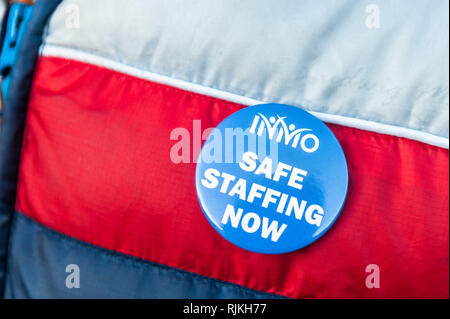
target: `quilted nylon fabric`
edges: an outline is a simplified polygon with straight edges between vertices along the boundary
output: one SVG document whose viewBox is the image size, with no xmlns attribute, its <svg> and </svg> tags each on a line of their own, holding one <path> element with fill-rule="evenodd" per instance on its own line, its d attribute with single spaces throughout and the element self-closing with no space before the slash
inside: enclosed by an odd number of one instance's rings
<svg viewBox="0 0 450 319">
<path fill-rule="evenodd" d="M 347 200 L 338 220 L 326 235 L 309 247 L 289 254 L 265 255 L 245 251 L 224 240 L 207 222 L 198 204 L 194 187 L 195 163 L 176 164 L 170 160 L 171 147 L 177 142 L 170 139 L 171 130 L 185 127 L 194 141 L 193 120 L 201 120 L 203 129 L 216 126 L 225 117 L 243 106 L 147 81 L 100 67 L 72 60 L 42 57 L 38 65 L 30 100 L 20 171 L 16 209 L 40 223 L 56 231 L 94 245 L 128 255 L 262 291 L 297 298 L 305 297 L 326 298 L 368 298 L 433 297 L 448 298 L 449 225 L 448 216 L 448 150 L 405 139 L 334 125 L 329 126 L 340 141 L 348 162 L 350 182 Z M 367 289 L 365 266 L 376 263 L 382 271 L 382 285 L 380 289 Z"/>
</svg>

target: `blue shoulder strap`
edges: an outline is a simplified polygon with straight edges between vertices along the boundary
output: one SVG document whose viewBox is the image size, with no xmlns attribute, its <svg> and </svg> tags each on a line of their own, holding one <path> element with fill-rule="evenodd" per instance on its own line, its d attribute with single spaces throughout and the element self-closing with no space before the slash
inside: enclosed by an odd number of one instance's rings
<svg viewBox="0 0 450 319">
<path fill-rule="evenodd" d="M 42 41 L 42 37 L 48 18 L 62 0 L 40 0 L 33 7 L 22 4 L 15 4 L 10 8 L 8 16 L 7 27 L 4 38 L 0 64 L 2 73 L 5 72 L 2 83 L 1 90 L 5 95 L 2 122 L 0 129 L 0 297 L 3 296 L 6 263 L 8 248 L 8 241 L 15 202 L 20 154 L 29 95 L 32 82 L 35 64 Z"/>
</svg>

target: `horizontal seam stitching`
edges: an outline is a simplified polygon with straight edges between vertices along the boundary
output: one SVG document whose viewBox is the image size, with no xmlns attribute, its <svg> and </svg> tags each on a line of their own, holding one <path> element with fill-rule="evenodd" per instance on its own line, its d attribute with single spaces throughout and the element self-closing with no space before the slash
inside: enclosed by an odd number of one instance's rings
<svg viewBox="0 0 450 319">
<path fill-rule="evenodd" d="M 211 101 L 211 100 L 216 103 L 227 105 L 231 104 L 236 106 L 245 107 L 245 105 L 211 96 L 189 91 L 187 90 L 150 80 L 148 80 L 104 67 L 97 65 L 81 61 L 77 61 L 77 62 L 89 64 L 90 67 L 95 68 L 102 69 L 112 73 L 117 73 L 121 76 L 126 76 L 135 78 L 138 81 L 146 86 L 152 87 L 151 89 L 175 92 L 178 94 L 196 99 Z M 441 149 L 448 152 L 448 149 L 431 144 L 423 142 L 422 141 L 405 137 L 374 131 L 367 129 L 348 126 L 327 122 L 326 125 L 335 125 L 344 128 L 344 129 L 356 131 L 374 136 L 380 135 L 385 136 L 393 140 L 399 140 L 401 141 L 405 140 L 420 144 L 425 147 L 433 149 Z M 59 59 L 71 62 L 71 59 L 62 57 L 53 57 L 51 58 Z M 438 137 L 443 138 L 443 137 L 435 135 Z"/>
<path fill-rule="evenodd" d="M 162 77 L 194 86 L 209 89 L 249 100 L 254 100 L 259 103 L 266 103 L 256 99 L 217 88 L 205 86 L 205 85 L 180 79 L 174 78 L 170 76 L 139 69 L 138 67 L 130 65 L 120 61 L 115 61 L 107 57 L 88 52 L 75 48 L 51 44 L 44 44 L 42 48 L 46 47 L 77 52 L 83 55 L 89 56 L 110 62 L 111 63 L 121 65 L 127 68 L 133 69 L 142 73 L 151 74 L 158 77 Z M 221 101 L 245 106 L 247 105 L 237 102 L 231 101 L 218 97 L 206 94 L 188 91 L 187 89 L 177 88 L 170 84 L 160 83 L 153 80 L 143 78 L 142 76 L 131 74 L 108 67 L 100 65 L 94 64 L 94 62 L 89 62 L 82 59 L 77 60 L 77 59 L 60 55 L 45 55 L 41 48 L 41 56 L 45 56 L 69 60 L 74 60 L 88 64 L 134 77 L 141 80 L 155 83 L 164 86 L 169 86 L 174 89 L 215 99 Z M 343 118 L 350 120 L 365 122 L 400 129 L 409 130 L 420 134 L 433 136 L 439 139 L 449 140 L 449 138 L 431 133 L 422 131 L 404 126 L 383 123 L 378 121 L 368 120 L 330 113 L 307 110 L 310 112 L 327 116 Z M 448 147 L 441 146 L 426 142 L 417 139 L 404 136 L 399 136 L 392 134 L 382 133 L 375 131 L 370 131 L 369 128 L 365 129 L 357 127 L 353 128 L 364 130 L 375 133 L 394 136 L 400 138 L 404 138 L 418 141 L 425 144 L 429 144 L 433 146 L 447 149 Z M 339 125 L 345 125 L 341 124 L 336 124 Z"/>
<path fill-rule="evenodd" d="M 372 131 L 366 129 L 358 128 L 331 123 L 326 123 L 326 125 L 336 126 L 340 127 L 340 129 L 348 131 L 352 131 L 353 134 L 357 135 L 361 135 L 368 136 L 371 138 L 381 135 L 383 139 L 387 141 L 388 139 L 394 141 L 405 141 L 409 143 L 414 143 L 431 150 L 439 152 L 441 151 L 447 153 L 449 152 L 449 149 L 422 142 L 421 141 L 407 138 L 383 133 Z"/>
</svg>

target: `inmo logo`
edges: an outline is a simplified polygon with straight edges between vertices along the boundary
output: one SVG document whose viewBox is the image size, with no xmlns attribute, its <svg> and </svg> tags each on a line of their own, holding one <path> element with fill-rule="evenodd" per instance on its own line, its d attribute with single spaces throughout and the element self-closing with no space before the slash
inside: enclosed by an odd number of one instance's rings
<svg viewBox="0 0 450 319">
<path fill-rule="evenodd" d="M 285 146 L 290 144 L 292 148 L 296 148 L 300 142 L 300 148 L 307 153 L 314 153 L 319 147 L 319 140 L 316 135 L 309 133 L 302 135 L 302 133 L 311 131 L 311 129 L 303 128 L 296 129 L 294 124 L 287 125 L 284 120 L 287 117 L 281 117 L 277 114 L 277 120 L 274 116 L 270 116 L 269 119 L 260 113 L 254 117 L 249 133 L 260 135 L 261 136 L 266 129 L 269 139 L 273 141 L 274 137 L 276 142 L 279 143 L 284 140 Z"/>
</svg>

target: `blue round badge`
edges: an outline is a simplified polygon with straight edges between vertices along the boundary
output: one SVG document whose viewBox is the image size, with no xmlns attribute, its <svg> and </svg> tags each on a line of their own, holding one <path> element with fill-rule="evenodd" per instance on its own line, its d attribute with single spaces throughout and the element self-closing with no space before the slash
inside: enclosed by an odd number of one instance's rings
<svg viewBox="0 0 450 319">
<path fill-rule="evenodd" d="M 236 112 L 225 119 L 211 132 L 201 150 L 196 169 L 196 188 L 201 207 L 210 224 L 227 240 L 244 249 L 260 253 L 274 254 L 290 252 L 304 247 L 312 243 L 325 233 L 337 218 L 346 198 L 348 183 L 348 173 L 346 161 L 342 148 L 334 135 L 324 123 L 309 113 L 299 108 L 287 105 L 275 104 L 265 104 L 248 107 Z"/>
</svg>

